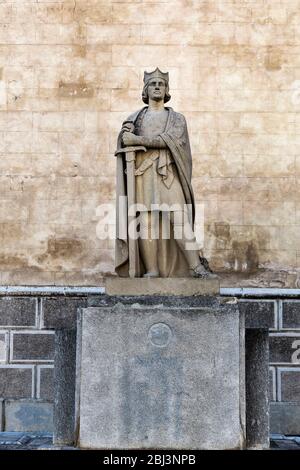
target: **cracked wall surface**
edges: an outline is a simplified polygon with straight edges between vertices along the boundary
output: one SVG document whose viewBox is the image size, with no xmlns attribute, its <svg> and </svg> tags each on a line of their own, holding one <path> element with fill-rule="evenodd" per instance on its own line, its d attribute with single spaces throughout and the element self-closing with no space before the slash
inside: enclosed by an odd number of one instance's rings
<svg viewBox="0 0 300 470">
<path fill-rule="evenodd" d="M 250 285 L 299 286 L 300 251 L 299 247 L 300 229 L 300 0 L 251 0 L 247 1 L 181 0 L 84 1 L 13 0 L 0 3 L 0 284 L 42 284 L 93 285 L 101 283 L 103 274 L 114 270 L 114 242 L 97 238 L 96 229 L 100 219 L 95 210 L 100 203 L 113 203 L 115 195 L 115 160 L 113 155 L 119 126 L 125 117 L 142 106 L 141 91 L 144 70 L 150 71 L 157 66 L 170 73 L 171 106 L 187 117 L 193 154 L 193 184 L 197 203 L 204 204 L 205 239 L 204 254 L 209 258 L 212 268 L 229 276 L 227 283 L 242 284 L 245 277 L 252 279 Z"/>
</svg>

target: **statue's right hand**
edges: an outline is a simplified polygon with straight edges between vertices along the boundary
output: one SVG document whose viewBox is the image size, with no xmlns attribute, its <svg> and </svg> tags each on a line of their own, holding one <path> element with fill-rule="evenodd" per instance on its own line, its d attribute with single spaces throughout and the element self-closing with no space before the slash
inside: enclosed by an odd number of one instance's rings
<svg viewBox="0 0 300 470">
<path fill-rule="evenodd" d="M 133 123 L 127 122 L 129 123 L 125 123 L 122 127 L 122 132 L 128 132 L 133 133 L 135 129 L 135 127 Z"/>
<path fill-rule="evenodd" d="M 140 137 L 132 133 L 128 132 L 124 132 L 122 138 L 123 144 L 126 146 L 136 146 L 140 145 Z"/>
</svg>

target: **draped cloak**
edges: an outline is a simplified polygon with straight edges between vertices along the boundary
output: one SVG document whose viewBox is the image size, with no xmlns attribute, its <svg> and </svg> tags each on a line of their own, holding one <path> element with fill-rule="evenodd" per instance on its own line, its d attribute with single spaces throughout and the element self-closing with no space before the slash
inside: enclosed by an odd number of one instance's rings
<svg viewBox="0 0 300 470">
<path fill-rule="evenodd" d="M 185 202 L 188 206 L 189 222 L 194 229 L 195 210 L 195 205 L 193 192 L 191 184 L 192 168 L 192 158 L 186 121 L 183 115 L 175 112 L 172 108 L 166 107 L 168 111 L 168 118 L 165 130 L 160 136 L 165 143 L 171 154 L 176 167 L 180 183 L 183 191 Z M 124 233 L 124 230 L 120 230 L 120 225 L 128 227 L 128 216 L 127 209 L 122 203 L 127 195 L 126 165 L 124 154 L 118 154 L 116 151 L 117 164 L 116 207 L 116 214 L 117 218 L 116 225 L 115 266 L 116 273 L 120 276 L 125 277 L 129 276 L 128 233 Z M 183 254 L 172 235 L 170 239 L 158 239 L 158 258 L 160 277 L 185 277 L 190 275 L 187 263 Z M 123 122 L 122 129 L 118 138 L 118 149 L 123 148 L 122 139 L 123 129 L 125 125 L 131 124 L 135 125 L 142 112 L 143 114 L 148 107 L 145 107 L 131 115 Z M 145 270 L 141 257 L 138 255 L 139 276 L 142 276 Z M 137 239 L 134 243 L 138 243 Z"/>
</svg>

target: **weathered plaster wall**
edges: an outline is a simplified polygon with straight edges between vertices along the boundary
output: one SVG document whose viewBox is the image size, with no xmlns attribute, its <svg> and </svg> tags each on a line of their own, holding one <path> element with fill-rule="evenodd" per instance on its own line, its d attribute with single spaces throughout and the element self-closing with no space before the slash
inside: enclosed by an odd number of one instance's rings
<svg viewBox="0 0 300 470">
<path fill-rule="evenodd" d="M 5 284 L 94 284 L 100 282 L 102 273 L 113 269 L 113 243 L 96 239 L 96 205 L 114 200 L 115 168 L 114 152 L 117 132 L 122 119 L 142 105 L 140 97 L 143 72 L 157 66 L 170 73 L 172 98 L 170 105 L 187 116 L 194 160 L 194 187 L 197 201 L 205 204 L 205 251 L 214 269 L 250 275 L 261 268 L 277 270 L 280 286 L 290 275 L 295 283 L 299 267 L 300 209 L 299 201 L 300 185 L 300 1 L 288 0 L 217 1 L 187 0 L 102 1 L 90 0 L 55 1 L 1 0 L 0 8 L 0 283 Z"/>
</svg>

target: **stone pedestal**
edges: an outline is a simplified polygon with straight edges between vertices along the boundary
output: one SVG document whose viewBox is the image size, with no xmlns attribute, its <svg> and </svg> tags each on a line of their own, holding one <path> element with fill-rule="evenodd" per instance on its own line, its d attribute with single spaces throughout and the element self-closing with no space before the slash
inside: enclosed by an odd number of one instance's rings
<svg viewBox="0 0 300 470">
<path fill-rule="evenodd" d="M 168 284 L 164 284 L 164 295 L 121 295 L 102 295 L 89 298 L 87 304 L 78 314 L 77 340 L 73 331 L 64 331 L 56 333 L 55 389 L 55 441 L 69 445 L 75 441 L 80 448 L 103 449 L 224 449 L 269 448 L 268 361 L 268 332 L 263 315 L 248 315 L 233 298 L 226 298 L 215 295 L 183 295 L 188 291 L 180 279 Z M 198 280 L 198 286 L 194 282 L 192 288 L 204 292 L 208 287 Z M 156 293 L 159 285 L 148 282 L 149 289 Z M 168 294 L 172 289 L 181 295 Z M 76 375 L 74 367 L 76 342 Z M 131 289 L 138 280 L 132 280 Z"/>
<path fill-rule="evenodd" d="M 244 320 L 233 301 L 213 297 L 207 298 L 163 298 L 137 297 L 133 300 L 112 297 L 100 307 L 92 307 L 81 310 L 78 335 L 81 341 L 77 355 L 77 370 L 80 386 L 77 391 L 78 417 L 80 431 L 78 445 L 83 448 L 104 449 L 240 449 L 245 447 L 246 439 L 245 335 Z"/>
</svg>

